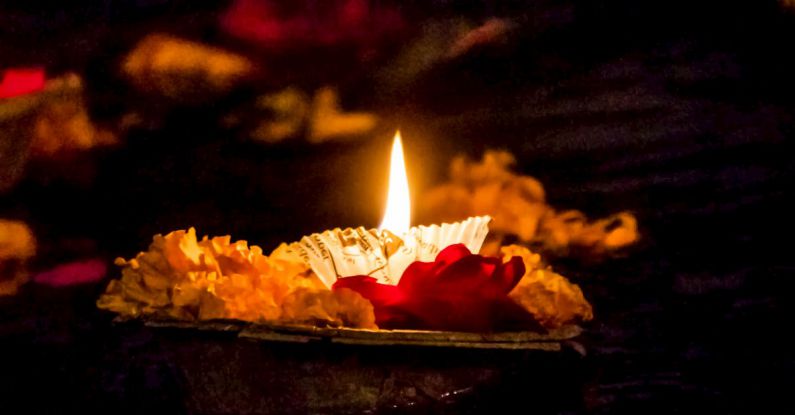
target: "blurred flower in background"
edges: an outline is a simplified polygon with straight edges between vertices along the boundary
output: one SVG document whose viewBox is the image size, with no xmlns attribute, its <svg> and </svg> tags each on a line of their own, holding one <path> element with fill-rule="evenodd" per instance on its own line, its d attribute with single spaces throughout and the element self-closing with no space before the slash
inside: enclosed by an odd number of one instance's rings
<svg viewBox="0 0 795 415">
<path fill-rule="evenodd" d="M 330 141 L 346 141 L 359 138 L 373 130 L 379 121 L 375 114 L 367 112 L 347 112 L 342 109 L 339 100 L 339 94 L 336 88 L 329 86 L 318 88 L 312 98 L 298 88 L 292 87 L 258 97 L 256 102 L 257 108 L 269 114 L 256 121 L 256 125 L 249 134 L 253 140 L 269 143 L 275 143 L 304 135 L 309 143 L 320 143 Z"/>
<path fill-rule="evenodd" d="M 0 100 L 0 181 L 0 192 L 9 191 L 23 178 L 30 161 L 39 161 L 57 170 L 56 164 L 63 160 L 69 160 L 72 155 L 95 148 L 118 144 L 116 133 L 96 125 L 89 117 L 84 96 L 83 82 L 78 75 L 71 73 L 44 81 L 44 70 L 7 71 L 1 89 L 6 98 Z M 67 165 L 65 172 L 71 171 Z"/>
<path fill-rule="evenodd" d="M 39 68 L 19 68 L 15 69 L 8 69 L 0 73 L 0 99 L 11 98 L 39 91 L 44 88 L 45 76 L 43 69 Z"/>
<path fill-rule="evenodd" d="M 297 48 L 324 47 L 343 45 L 353 46 L 359 50 L 361 57 L 365 57 L 378 47 L 379 42 L 401 31 L 405 24 L 397 7 L 384 5 L 366 0 L 341 0 L 329 1 L 299 0 L 288 2 L 280 2 L 269 0 L 236 0 L 222 18 L 222 28 L 232 36 L 254 43 L 260 47 L 270 50 L 284 50 Z"/>
<path fill-rule="evenodd" d="M 36 114 L 36 110 L 39 106 L 40 96 L 36 93 L 44 89 L 44 71 L 39 68 L 34 69 L 8 69 L 0 72 L 0 137 L 0 194 L 10 189 L 21 179 L 28 157 L 32 130 L 31 126 Z"/>
<path fill-rule="evenodd" d="M 17 294 L 18 287 L 27 282 L 29 277 L 28 268 L 28 262 L 36 254 L 36 242 L 32 232 L 26 224 L 20 221 L 0 219 L 0 296 Z"/>
<path fill-rule="evenodd" d="M 59 265 L 35 275 L 32 280 L 36 283 L 56 287 L 62 287 L 95 282 L 101 280 L 105 275 L 107 271 L 107 267 L 104 261 L 100 259 L 89 259 L 87 260 L 80 260 Z"/>
<path fill-rule="evenodd" d="M 575 210 L 558 211 L 547 203 L 543 185 L 533 177 L 520 175 L 511 170 L 516 161 L 513 155 L 504 151 L 487 151 L 481 161 L 472 161 L 462 157 L 455 158 L 450 164 L 450 181 L 429 190 L 422 195 L 420 212 L 425 222 L 432 223 L 457 221 L 470 216 L 489 215 L 493 218 L 490 228 L 490 238 L 481 251 L 487 253 L 495 252 L 505 239 L 514 238 L 523 243 L 537 246 L 543 253 L 563 256 L 580 255 L 596 258 L 634 244 L 639 238 L 636 219 L 631 213 L 621 212 L 602 219 L 591 221 L 582 212 Z"/>
<path fill-rule="evenodd" d="M 31 153 L 32 157 L 52 158 L 65 153 L 89 150 L 93 148 L 117 144 L 118 140 L 115 134 L 94 124 L 89 117 L 83 93 L 83 82 L 77 74 L 68 74 L 48 82 L 47 89 L 48 93 L 38 111 L 33 130 L 33 135 L 31 143 Z"/>
<path fill-rule="evenodd" d="M 121 71 L 138 90 L 178 101 L 187 102 L 199 100 L 206 101 L 228 92 L 243 79 L 254 71 L 253 63 L 243 56 L 214 47 L 168 35 L 156 33 L 144 36 L 123 60 Z"/>
</svg>

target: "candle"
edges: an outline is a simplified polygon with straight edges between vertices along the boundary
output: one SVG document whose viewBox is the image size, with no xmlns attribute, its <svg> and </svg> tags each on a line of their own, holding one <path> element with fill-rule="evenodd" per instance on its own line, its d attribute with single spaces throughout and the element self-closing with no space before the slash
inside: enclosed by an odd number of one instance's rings
<svg viewBox="0 0 795 415">
<path fill-rule="evenodd" d="M 478 253 L 488 231 L 489 216 L 473 217 L 458 223 L 411 227 L 410 197 L 401 136 L 397 131 L 392 146 L 387 194 L 387 204 L 382 222 L 377 230 L 362 227 L 342 229 L 338 228 L 306 236 L 290 245 L 303 259 L 329 288 L 340 278 L 364 275 L 373 277 L 380 283 L 394 285 L 398 283 L 405 269 L 414 261 L 433 261 L 441 250 L 452 244 L 463 243 L 473 253 Z"/>
</svg>

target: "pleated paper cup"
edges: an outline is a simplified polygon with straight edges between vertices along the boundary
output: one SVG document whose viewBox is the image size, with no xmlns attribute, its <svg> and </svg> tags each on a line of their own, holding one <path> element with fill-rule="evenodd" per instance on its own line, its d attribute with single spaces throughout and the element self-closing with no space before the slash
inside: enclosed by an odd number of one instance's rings
<svg viewBox="0 0 795 415">
<path fill-rule="evenodd" d="M 313 270 L 329 289 L 340 278 L 363 275 L 371 276 L 381 283 L 396 285 L 406 268 L 415 261 L 433 262 L 440 251 L 453 244 L 463 244 L 474 254 L 478 253 L 488 233 L 488 225 L 491 219 L 487 216 L 472 217 L 460 222 L 437 225 L 412 227 L 409 231 L 401 235 L 396 235 L 388 231 L 369 230 L 362 227 L 330 230 L 305 236 L 290 246 Z"/>
</svg>

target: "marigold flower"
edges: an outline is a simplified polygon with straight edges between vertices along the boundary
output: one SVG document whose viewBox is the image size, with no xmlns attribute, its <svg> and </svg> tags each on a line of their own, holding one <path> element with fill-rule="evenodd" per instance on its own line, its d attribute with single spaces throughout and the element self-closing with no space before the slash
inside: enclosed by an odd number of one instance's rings
<svg viewBox="0 0 795 415">
<path fill-rule="evenodd" d="M 258 246 L 250 246 L 244 241 L 232 242 L 230 236 L 197 239 L 195 230 L 192 228 L 154 237 L 148 251 L 140 253 L 132 260 L 117 259 L 115 263 L 123 268 L 121 278 L 111 282 L 97 303 L 98 307 L 128 316 L 152 315 L 190 320 L 229 318 L 250 321 L 258 321 L 344 325 L 354 327 L 375 327 L 372 306 L 356 293 L 339 294 L 330 292 L 305 264 L 283 244 L 267 257 Z M 296 302 L 313 305 L 312 310 L 296 310 Z"/>
<path fill-rule="evenodd" d="M 570 282 L 563 276 L 554 272 L 548 267 L 543 266 L 539 255 L 532 252 L 527 248 L 516 245 L 512 245 L 501 248 L 504 261 L 510 261 L 520 256 L 525 264 L 525 272 L 522 278 L 508 296 L 529 312 L 546 328 L 555 328 L 567 324 L 591 320 L 593 316 L 592 307 L 585 298 L 579 286 Z"/>
<path fill-rule="evenodd" d="M 480 162 L 474 162 L 462 157 L 456 157 L 450 164 L 450 181 L 431 189 L 422 195 L 420 213 L 423 222 L 433 223 L 458 221 L 471 216 L 490 215 L 493 219 L 490 227 L 498 244 L 506 237 L 515 237 L 521 242 L 541 247 L 544 252 L 560 255 L 567 255 L 575 252 L 597 257 L 633 244 L 639 239 L 636 218 L 628 212 L 622 212 L 600 220 L 590 221 L 582 212 L 571 210 L 559 212 L 547 204 L 544 188 L 540 182 L 532 177 L 519 175 L 511 170 L 516 161 L 512 154 L 502 151 L 487 151 Z"/>
</svg>

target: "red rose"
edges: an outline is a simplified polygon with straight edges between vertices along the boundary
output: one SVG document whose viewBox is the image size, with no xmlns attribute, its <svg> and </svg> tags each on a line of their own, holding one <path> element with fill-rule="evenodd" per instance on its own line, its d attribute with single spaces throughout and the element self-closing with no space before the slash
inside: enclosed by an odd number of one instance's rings
<svg viewBox="0 0 795 415">
<path fill-rule="evenodd" d="M 422 329 L 484 332 L 498 330 L 543 330 L 530 313 L 509 298 L 508 294 L 523 276 L 525 269 L 522 259 L 516 256 L 504 264 L 499 258 L 474 255 L 461 243 L 447 247 L 441 251 L 434 262 L 414 262 L 407 268 L 396 286 L 381 284 L 371 277 L 361 276 L 341 278 L 334 284 L 333 289 L 348 288 L 358 292 L 373 303 L 378 327 L 393 329 Z"/>
</svg>

